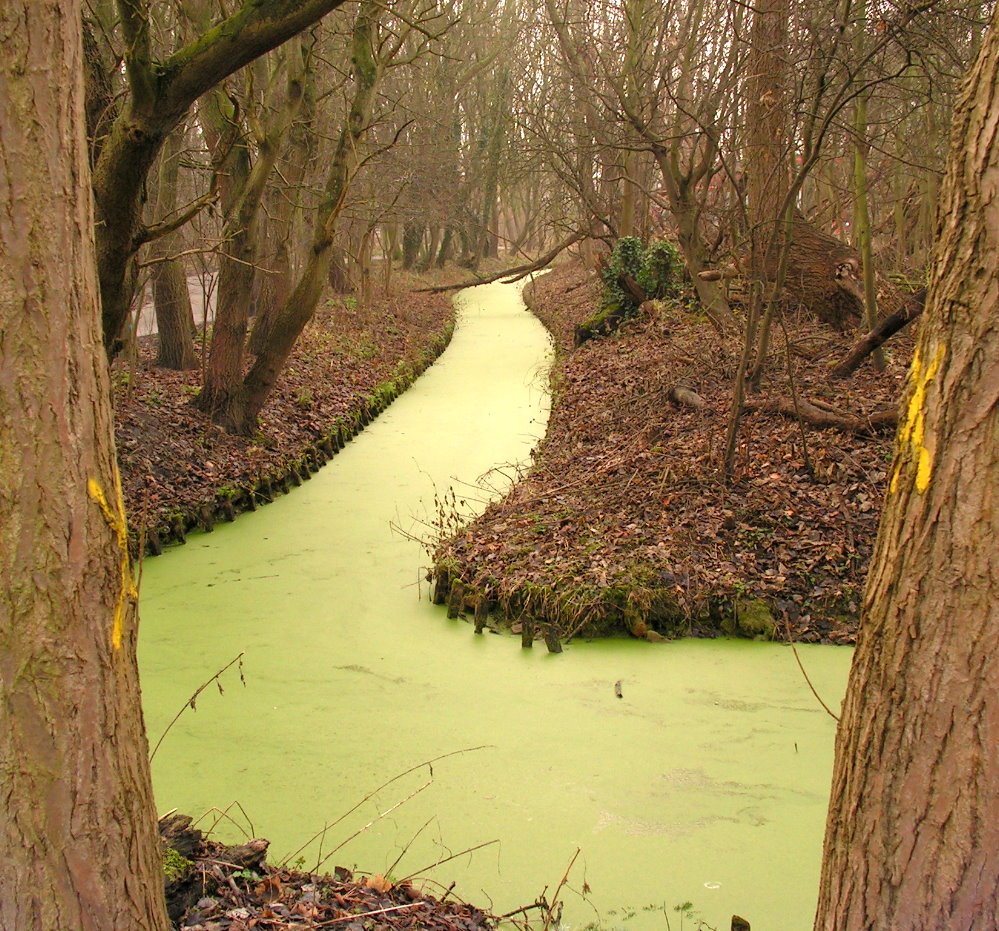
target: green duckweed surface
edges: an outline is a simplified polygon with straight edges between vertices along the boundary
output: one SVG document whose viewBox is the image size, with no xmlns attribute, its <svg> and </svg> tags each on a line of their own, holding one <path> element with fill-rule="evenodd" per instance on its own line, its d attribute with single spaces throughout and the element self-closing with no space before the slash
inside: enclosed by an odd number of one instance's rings
<svg viewBox="0 0 999 931">
<path fill-rule="evenodd" d="M 512 286 L 493 285 L 465 293 L 455 340 L 440 361 L 328 466 L 292 494 L 144 565 L 140 657 L 147 728 L 153 743 L 195 689 L 242 650 L 246 685 L 230 670 L 222 697 L 211 687 L 173 728 L 153 761 L 157 806 L 194 813 L 223 808 L 251 834 L 270 838 L 272 859 L 304 857 L 306 867 L 343 865 L 402 878 L 415 872 L 501 914 L 556 888 L 577 847 L 582 851 L 569 879 L 563 928 L 582 928 L 599 918 L 607 929 L 696 928 L 673 909 L 687 900 L 708 926 L 727 929 L 733 911 L 751 920 L 755 929 L 806 929 L 812 925 L 835 725 L 813 699 L 787 647 L 738 641 L 572 643 L 561 656 L 520 649 L 519 639 L 473 632 L 428 603 L 423 550 L 392 525 L 418 535 L 435 517 L 434 497 L 450 488 L 481 507 L 481 480 L 500 488 L 544 432 L 549 341 Z M 842 648 L 798 648 L 816 686 L 834 707 L 843 693 L 851 654 Z M 308 843 L 385 781 L 432 757 L 477 747 L 410 772 Z M 436 862 L 493 839 L 499 842 L 427 870 Z M 229 839 L 240 835 L 227 817 L 218 828 Z M 585 903 L 578 894 L 585 881 L 592 891 Z"/>
</svg>

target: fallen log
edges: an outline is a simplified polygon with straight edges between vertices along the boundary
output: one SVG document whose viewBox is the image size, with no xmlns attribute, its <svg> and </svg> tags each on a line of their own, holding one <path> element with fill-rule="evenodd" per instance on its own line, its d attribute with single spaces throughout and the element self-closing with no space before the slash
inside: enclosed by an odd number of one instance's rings
<svg viewBox="0 0 999 931">
<path fill-rule="evenodd" d="M 690 389 L 677 385 L 670 389 L 668 396 L 671 401 L 679 406 L 685 406 L 696 410 L 700 410 L 706 408 L 706 403 L 700 395 Z"/>
<path fill-rule="evenodd" d="M 721 268 L 706 269 L 697 274 L 697 278 L 702 281 L 710 282 L 733 279 L 739 277 L 740 273 L 738 268 L 734 265 L 729 265 Z"/>
<path fill-rule="evenodd" d="M 925 306 L 927 289 L 923 288 L 906 299 L 901 308 L 881 321 L 853 345 L 849 353 L 831 372 L 832 378 L 843 378 L 853 374 L 866 358 L 889 339 L 921 315 Z"/>
<path fill-rule="evenodd" d="M 508 268 L 488 276 L 477 276 L 474 280 L 445 285 L 415 289 L 414 293 L 439 293 L 491 283 L 501 279 L 505 279 L 504 283 L 513 283 L 547 266 L 566 249 L 590 235 L 584 231 L 577 231 L 562 241 L 552 249 L 532 262 Z"/>
<path fill-rule="evenodd" d="M 778 413 L 789 418 L 798 419 L 812 426 L 823 428 L 835 428 L 863 436 L 869 436 L 881 431 L 896 428 L 898 421 L 898 412 L 896 408 L 883 409 L 870 415 L 857 415 L 833 412 L 805 399 L 799 399 L 797 403 L 786 398 L 748 399 L 743 406 L 744 411 L 768 411 Z"/>
</svg>

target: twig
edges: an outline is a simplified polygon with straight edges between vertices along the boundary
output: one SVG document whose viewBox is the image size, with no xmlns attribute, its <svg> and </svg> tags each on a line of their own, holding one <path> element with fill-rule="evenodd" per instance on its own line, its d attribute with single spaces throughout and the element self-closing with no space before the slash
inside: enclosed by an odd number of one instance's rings
<svg viewBox="0 0 999 931">
<path fill-rule="evenodd" d="M 392 777 L 370 792 L 346 812 L 334 821 L 328 823 L 303 843 L 301 847 L 291 853 L 281 861 L 281 866 L 286 866 L 290 860 L 300 854 L 307 847 L 322 836 L 331 828 L 340 823 L 350 815 L 384 789 L 408 775 L 426 766 L 430 768 L 431 777 L 433 773 L 433 764 L 449 757 L 474 752 L 492 747 L 492 745 L 480 745 L 472 748 L 465 748 L 449 752 L 419 763 Z"/>
<path fill-rule="evenodd" d="M 197 819 L 192 824 L 192 828 L 196 826 L 211 813 L 218 815 L 205 833 L 209 835 L 213 834 L 218 824 L 223 820 L 227 820 L 249 840 L 253 839 L 255 831 L 252 821 L 238 799 L 234 801 L 224 809 L 213 807 L 207 810 Z M 238 808 L 246 821 L 246 826 L 242 825 L 229 814 L 229 810 L 234 807 Z"/>
<path fill-rule="evenodd" d="M 791 635 L 790 625 L 786 615 L 784 620 L 787 637 L 800 670 L 813 695 L 828 714 L 839 723 L 839 717 L 831 710 L 818 693 L 810 679 L 803 665 Z"/>
<path fill-rule="evenodd" d="M 569 874 L 582 849 L 578 847 L 570 860 L 565 872 L 554 893 L 551 903 L 548 907 L 544 922 L 544 926 L 545 931 L 550 927 L 559 898 L 562 889 L 564 888 L 568 881 Z"/>
<path fill-rule="evenodd" d="M 523 906 L 507 913 L 497 916 L 495 916 L 501 920 L 505 920 L 521 914 L 525 914 L 529 911 L 545 907 L 545 903 L 539 900 L 531 904 Z"/>
<path fill-rule="evenodd" d="M 221 675 L 238 662 L 240 670 L 240 679 L 245 687 L 245 680 L 242 670 L 242 661 L 245 651 L 241 651 L 238 655 L 195 690 L 171 721 L 161 735 L 150 754 L 149 760 L 152 761 L 166 736 L 179 719 L 188 708 L 196 711 L 196 700 L 205 689 L 214 682 L 219 690 L 220 694 L 225 693 L 219 680 Z"/>
<path fill-rule="evenodd" d="M 435 818 L 431 817 L 417 830 L 409 841 L 405 845 L 397 858 L 385 871 L 385 875 L 392 875 L 396 867 L 408 851 L 417 838 Z"/>
<path fill-rule="evenodd" d="M 318 872 L 321 866 L 348 843 L 368 830 L 375 824 L 431 786 L 433 782 L 432 778 L 424 783 L 415 790 L 379 814 L 346 838 L 323 857 L 317 860 L 313 872 Z"/>
<path fill-rule="evenodd" d="M 802 449 L 805 466 L 809 474 L 814 476 L 814 470 L 809 453 L 805 425 L 801 415 L 799 398 L 794 377 L 790 346 L 790 340 L 783 316 L 780 316 L 780 324 L 783 332 L 785 343 L 785 351 L 788 380 L 796 413 L 802 444 Z"/>
<path fill-rule="evenodd" d="M 399 880 L 400 883 L 407 881 L 427 870 L 432 869 L 449 862 L 457 858 L 495 844 L 500 843 L 498 838 L 464 849 L 445 858 L 436 861 L 411 873 Z"/>
<path fill-rule="evenodd" d="M 360 913 L 351 913 L 332 919 L 315 924 L 314 927 L 320 928 L 329 926 L 337 923 L 362 919 L 366 919 L 372 916 L 396 912 L 421 906 L 426 904 L 418 901 L 409 903 L 387 907 L 372 911 Z"/>
</svg>

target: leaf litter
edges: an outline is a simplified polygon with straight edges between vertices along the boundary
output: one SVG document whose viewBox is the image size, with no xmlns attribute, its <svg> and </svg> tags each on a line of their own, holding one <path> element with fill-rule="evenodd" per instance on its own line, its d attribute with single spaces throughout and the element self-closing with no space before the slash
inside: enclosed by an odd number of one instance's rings
<svg viewBox="0 0 999 931">
<path fill-rule="evenodd" d="M 459 581 L 463 611 L 482 599 L 519 632 L 526 621 L 554 630 L 559 639 L 624 631 L 653 640 L 685 634 L 712 636 L 723 633 L 810 642 L 851 643 L 855 638 L 865 575 L 874 544 L 893 448 L 893 431 L 873 429 L 865 435 L 832 428 L 817 428 L 767 409 L 744 413 L 733 481 L 723 482 L 721 465 L 733 382 L 742 345 L 739 336 L 720 336 L 704 317 L 677 303 L 650 302 L 615 334 L 573 348 L 574 329 L 595 312 L 600 282 L 575 262 L 539 278 L 525 293 L 530 306 L 552 333 L 558 356 L 551 376 L 553 408 L 548 430 L 524 479 L 460 533 L 441 541 L 434 554 L 438 601 L 446 600 Z M 827 370 L 848 351 L 857 334 L 841 334 L 803 315 L 793 314 L 774 328 L 772 353 L 758 402 L 783 400 L 795 394 L 828 410 L 864 418 L 897 404 L 913 349 L 912 335 L 905 332 L 886 345 L 889 367 L 880 374 L 868 363 L 849 380 L 833 381 Z M 705 403 L 698 408 L 675 403 L 677 387 L 695 392 Z"/>
</svg>

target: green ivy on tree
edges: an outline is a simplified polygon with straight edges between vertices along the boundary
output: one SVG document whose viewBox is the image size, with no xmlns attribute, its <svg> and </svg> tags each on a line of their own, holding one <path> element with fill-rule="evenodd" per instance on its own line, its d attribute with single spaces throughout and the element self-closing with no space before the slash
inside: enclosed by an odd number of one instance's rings
<svg viewBox="0 0 999 931">
<path fill-rule="evenodd" d="M 601 301 L 601 310 L 604 314 L 611 313 L 630 316 L 637 311 L 638 304 L 633 294 L 621 285 L 625 275 L 635 281 L 649 299 L 658 299 L 674 294 L 678 289 L 682 268 L 682 261 L 675 245 L 667 240 L 652 241 L 647 247 L 637 236 L 621 237 L 616 243 L 601 272 L 604 285 Z"/>
</svg>

